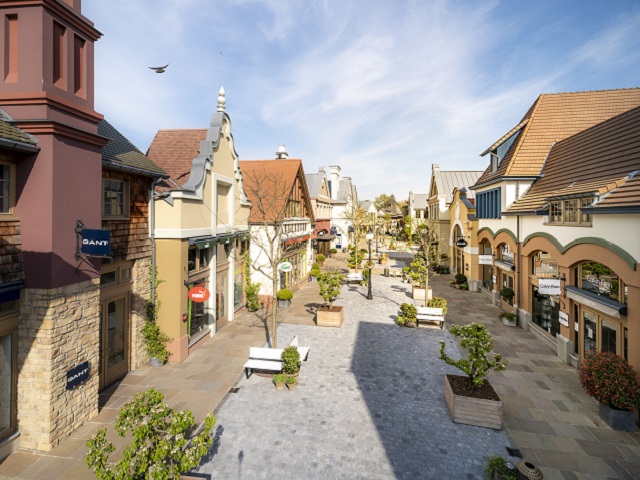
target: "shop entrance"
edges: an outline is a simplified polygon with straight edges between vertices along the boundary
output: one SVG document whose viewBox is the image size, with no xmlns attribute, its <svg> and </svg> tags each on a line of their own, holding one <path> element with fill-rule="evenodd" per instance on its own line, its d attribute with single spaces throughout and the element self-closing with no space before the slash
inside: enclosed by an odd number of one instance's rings
<svg viewBox="0 0 640 480">
<path fill-rule="evenodd" d="M 229 316 L 228 311 L 229 269 L 227 264 L 226 268 L 217 272 L 216 297 L 216 331 L 218 331 L 228 323 Z"/>
<path fill-rule="evenodd" d="M 130 315 L 129 292 L 101 302 L 101 328 L 100 389 L 105 388 L 125 375 L 129 369 L 129 321 Z"/>
<path fill-rule="evenodd" d="M 500 286 L 500 291 L 504 288 L 508 288 L 514 291 L 514 274 L 508 272 L 500 269 L 500 279 L 501 277 Z M 513 297 L 506 301 L 501 295 L 500 297 L 500 307 L 504 310 L 508 312 L 512 312 L 513 310 L 514 299 Z"/>
<path fill-rule="evenodd" d="M 628 358 L 628 332 L 626 327 L 622 323 L 615 319 L 603 315 L 597 312 L 580 305 L 579 310 L 581 340 L 580 357 L 584 358 L 585 354 L 591 351 L 595 351 L 610 352 L 621 356 L 626 359 Z"/>
</svg>

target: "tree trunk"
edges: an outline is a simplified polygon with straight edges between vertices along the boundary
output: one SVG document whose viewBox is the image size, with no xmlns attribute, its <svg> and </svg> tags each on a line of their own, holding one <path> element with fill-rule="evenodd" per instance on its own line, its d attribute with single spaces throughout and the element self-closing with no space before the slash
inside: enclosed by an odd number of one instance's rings
<svg viewBox="0 0 640 480">
<path fill-rule="evenodd" d="M 272 288 L 273 293 L 272 294 L 272 330 L 271 334 L 272 344 L 272 348 L 277 348 L 277 302 L 278 304 L 277 295 L 277 278 L 274 272 L 272 283 L 273 283 Z M 272 271 L 277 272 L 277 267 Z"/>
</svg>

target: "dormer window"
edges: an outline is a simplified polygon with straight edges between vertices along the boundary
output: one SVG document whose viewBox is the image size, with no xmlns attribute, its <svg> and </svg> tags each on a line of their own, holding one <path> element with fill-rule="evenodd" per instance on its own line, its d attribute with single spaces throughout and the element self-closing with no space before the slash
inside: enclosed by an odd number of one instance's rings
<svg viewBox="0 0 640 480">
<path fill-rule="evenodd" d="M 555 199 L 549 202 L 549 224 L 591 226 L 591 215 L 587 213 L 583 213 L 582 209 L 589 206 L 593 201 L 593 197 L 589 197 L 566 199 Z"/>
<path fill-rule="evenodd" d="M 518 130 L 509 137 L 503 142 L 490 152 L 491 162 L 491 171 L 496 172 L 499 166 L 506 155 L 510 148 L 518 137 L 520 130 Z"/>
</svg>

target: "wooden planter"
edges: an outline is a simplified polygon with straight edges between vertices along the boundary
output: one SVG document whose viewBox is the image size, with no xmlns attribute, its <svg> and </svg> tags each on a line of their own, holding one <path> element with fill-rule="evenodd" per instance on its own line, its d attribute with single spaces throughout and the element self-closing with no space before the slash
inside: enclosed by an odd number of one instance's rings
<svg viewBox="0 0 640 480">
<path fill-rule="evenodd" d="M 413 286 L 412 289 L 412 298 L 415 300 L 424 300 L 425 298 L 425 288 Z M 429 288 L 428 295 L 428 300 L 432 300 L 432 291 L 431 287 L 427 287 Z"/>
<path fill-rule="evenodd" d="M 502 401 L 488 400 L 468 397 L 454 394 L 446 374 L 445 376 L 444 391 L 445 400 L 451 417 L 454 422 L 490 428 L 499 430 L 502 428 L 503 408 Z"/>
<path fill-rule="evenodd" d="M 344 312 L 342 306 L 335 306 L 331 309 L 328 307 L 320 307 L 317 311 L 316 320 L 317 326 L 341 327 L 344 317 Z"/>
</svg>

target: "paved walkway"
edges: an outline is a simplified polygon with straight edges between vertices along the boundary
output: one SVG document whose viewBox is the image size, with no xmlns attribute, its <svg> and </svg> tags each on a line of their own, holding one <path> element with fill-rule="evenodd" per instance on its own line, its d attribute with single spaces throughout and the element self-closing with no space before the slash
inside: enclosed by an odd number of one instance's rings
<svg viewBox="0 0 640 480">
<path fill-rule="evenodd" d="M 408 301 L 408 285 L 395 278 L 373 277 L 374 301 L 365 301 L 366 287 L 346 286 L 341 301 L 347 308 L 346 320 L 341 329 L 316 327 L 313 321 L 316 304 L 322 303 L 314 283 L 297 290 L 292 307 L 282 313 L 278 331 L 281 344 L 295 335 L 312 348 L 309 360 L 304 365 L 297 391 L 276 391 L 267 378 L 253 376 L 248 382 L 241 377 L 249 346 L 265 345 L 266 334 L 262 316 L 245 312 L 181 364 L 136 370 L 101 396 L 101 413 L 48 454 L 19 450 L 0 464 L 0 478 L 91 479 L 84 461 L 86 439 L 104 424 L 112 431 L 117 409 L 135 393 L 155 384 L 165 393 L 168 403 L 192 410 L 200 420 L 214 408 L 218 416 L 218 443 L 202 471 L 215 478 L 447 478 L 482 478 L 485 454 L 494 453 L 506 456 L 504 445 L 516 446 L 551 479 L 640 479 L 640 431 L 632 434 L 610 430 L 598 417 L 596 403 L 582 391 L 575 370 L 564 364 L 544 345 L 522 329 L 503 326 L 498 319 L 499 309 L 490 305 L 482 294 L 453 289 L 448 285 L 451 275 L 438 276 L 432 283 L 435 293 L 450 300 L 447 323 L 483 322 L 491 329 L 498 350 L 511 362 L 508 370 L 489 376 L 505 405 L 505 427 L 502 432 L 451 423 L 442 398 L 442 374 L 452 369 L 436 359 L 438 341 L 443 338 L 453 352 L 453 341 L 446 329 L 403 329 L 392 324 L 399 302 Z M 391 258 L 388 267 L 401 267 L 404 260 Z M 331 258 L 326 265 L 341 267 L 345 265 Z M 228 393 L 237 380 L 238 393 Z"/>
</svg>

